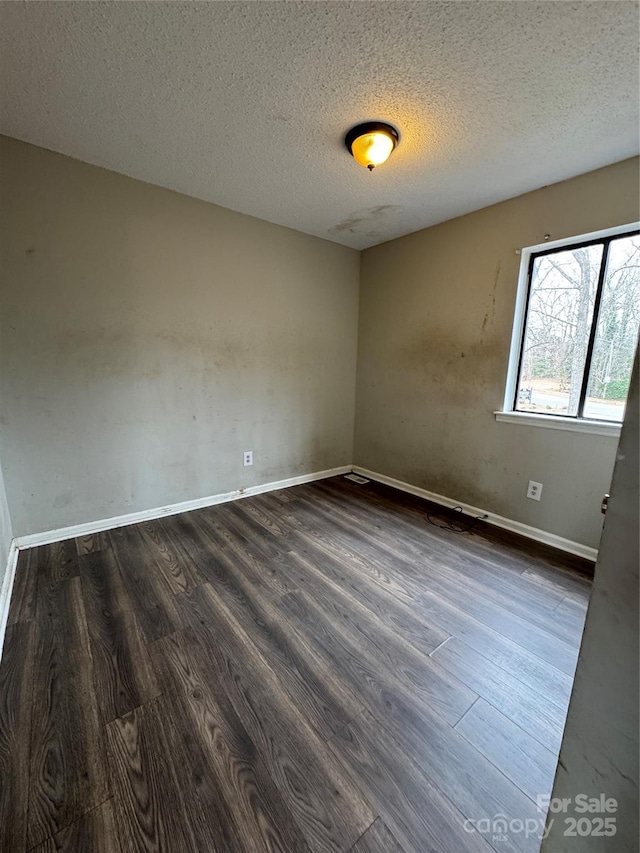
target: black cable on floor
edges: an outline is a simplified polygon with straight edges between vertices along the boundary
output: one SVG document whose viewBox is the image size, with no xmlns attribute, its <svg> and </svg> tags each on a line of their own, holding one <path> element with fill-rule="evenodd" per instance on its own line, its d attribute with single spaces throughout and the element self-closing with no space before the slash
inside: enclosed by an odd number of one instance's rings
<svg viewBox="0 0 640 853">
<path fill-rule="evenodd" d="M 471 522 L 466 527 L 458 527 L 450 522 L 443 524 L 434 521 L 431 513 L 427 513 L 427 519 L 429 523 L 441 529 L 456 533 L 465 533 L 471 530 L 479 520 L 482 520 L 488 518 L 488 514 L 483 514 L 472 518 Z M 456 506 L 452 510 L 462 515 L 463 514 L 463 510 L 461 506 Z"/>
</svg>

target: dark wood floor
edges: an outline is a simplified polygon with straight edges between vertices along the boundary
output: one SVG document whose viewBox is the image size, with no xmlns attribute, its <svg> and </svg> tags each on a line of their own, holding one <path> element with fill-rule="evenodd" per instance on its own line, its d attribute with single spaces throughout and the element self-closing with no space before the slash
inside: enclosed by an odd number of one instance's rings
<svg viewBox="0 0 640 853">
<path fill-rule="evenodd" d="M 582 562 L 482 526 L 462 535 L 440 530 L 426 521 L 427 503 L 376 484 L 360 486 L 339 478 L 27 551 L 20 554 L 0 674 L 0 849 L 5 853 L 28 851 L 140 851 L 405 853 L 538 850 L 537 833 L 512 830 L 503 838 L 474 831 L 472 822 L 501 815 L 513 821 L 545 820 L 534 800 L 551 789 L 590 588 Z"/>
</svg>

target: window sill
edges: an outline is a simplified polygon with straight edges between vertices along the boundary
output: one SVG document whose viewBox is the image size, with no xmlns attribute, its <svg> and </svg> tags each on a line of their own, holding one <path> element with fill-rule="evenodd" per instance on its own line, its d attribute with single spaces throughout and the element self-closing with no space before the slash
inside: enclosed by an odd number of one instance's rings
<svg viewBox="0 0 640 853">
<path fill-rule="evenodd" d="M 542 415 L 534 413 L 512 411 L 508 412 L 499 411 L 494 413 L 496 421 L 517 424 L 524 426 L 531 426 L 614 437 L 619 437 L 622 424 L 594 420 L 565 418 L 560 416 L 548 415 Z"/>
</svg>

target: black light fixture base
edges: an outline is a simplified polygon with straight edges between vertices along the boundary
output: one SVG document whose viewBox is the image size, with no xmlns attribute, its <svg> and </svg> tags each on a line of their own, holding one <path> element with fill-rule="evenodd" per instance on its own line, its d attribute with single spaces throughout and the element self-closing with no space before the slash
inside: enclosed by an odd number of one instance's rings
<svg viewBox="0 0 640 853">
<path fill-rule="evenodd" d="M 345 145 L 350 154 L 353 156 L 352 147 L 354 141 L 360 136 L 377 131 L 381 131 L 387 133 L 393 140 L 395 149 L 399 141 L 399 133 L 397 129 L 388 123 L 373 121 L 359 124 L 350 129 L 346 134 L 344 140 Z"/>
</svg>

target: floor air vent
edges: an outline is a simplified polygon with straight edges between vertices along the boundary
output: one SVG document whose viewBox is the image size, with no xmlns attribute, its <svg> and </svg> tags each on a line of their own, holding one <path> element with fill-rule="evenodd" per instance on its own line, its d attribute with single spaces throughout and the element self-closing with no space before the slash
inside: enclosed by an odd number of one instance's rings
<svg viewBox="0 0 640 853">
<path fill-rule="evenodd" d="M 345 479 L 347 479 L 359 484 L 366 484 L 370 482 L 369 480 L 354 473 L 350 473 L 345 475 Z"/>
</svg>

